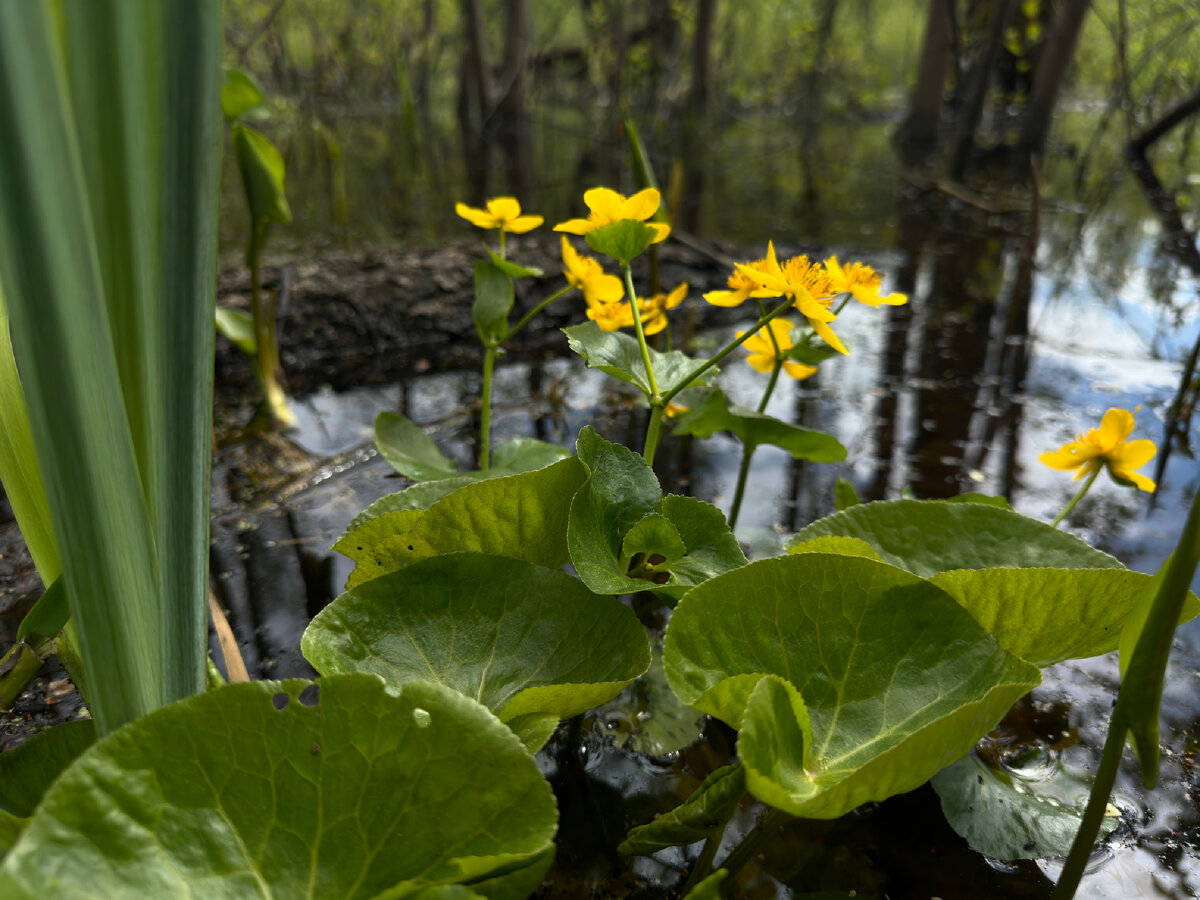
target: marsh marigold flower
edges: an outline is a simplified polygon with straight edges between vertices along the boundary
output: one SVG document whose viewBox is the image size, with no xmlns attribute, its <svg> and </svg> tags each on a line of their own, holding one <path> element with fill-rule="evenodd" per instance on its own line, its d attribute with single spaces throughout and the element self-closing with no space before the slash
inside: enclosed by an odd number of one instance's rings
<svg viewBox="0 0 1200 900">
<path fill-rule="evenodd" d="M 854 262 L 841 265 L 835 255 L 825 261 L 824 267 L 829 277 L 832 288 L 835 293 L 850 293 L 857 301 L 876 308 L 881 304 L 888 305 L 902 305 L 908 302 L 907 294 L 893 293 L 883 296 L 878 292 L 883 278 L 871 266 L 858 262 Z"/>
<path fill-rule="evenodd" d="M 1154 491 L 1155 483 L 1145 476 L 1133 471 L 1155 457 L 1156 449 L 1154 442 L 1145 439 L 1126 442 L 1134 427 L 1134 414 L 1139 407 L 1132 411 L 1111 407 L 1104 415 L 1100 426 L 1078 436 L 1076 440 L 1062 445 L 1058 450 L 1041 454 L 1038 460 L 1052 468 L 1060 470 L 1078 469 L 1075 479 L 1097 472 L 1104 465 L 1116 482 L 1131 484 L 1145 491 Z"/>
<path fill-rule="evenodd" d="M 638 297 L 638 305 L 644 334 L 649 335 L 656 334 L 664 329 L 667 323 L 666 311 L 680 305 L 686 297 L 688 286 L 686 282 L 680 284 L 668 294 L 657 294 L 647 298 Z"/>
<path fill-rule="evenodd" d="M 572 219 L 555 225 L 553 230 L 579 235 L 584 235 L 596 228 L 630 219 L 644 222 L 657 233 L 651 243 L 658 243 L 666 239 L 670 232 L 670 225 L 647 221 L 657 212 L 661 199 L 660 191 L 652 188 L 645 189 L 627 198 L 621 194 L 606 187 L 596 187 L 585 192 L 584 201 L 589 209 L 588 219 Z"/>
<path fill-rule="evenodd" d="M 757 281 L 753 279 L 739 269 L 735 269 L 733 273 L 727 278 L 727 283 L 730 290 L 721 290 L 708 292 L 703 295 L 705 300 L 709 303 L 720 307 L 737 307 L 751 297 L 769 297 L 778 295 L 760 287 Z M 765 271 L 766 258 L 745 264 L 756 271 Z"/>
<path fill-rule="evenodd" d="M 523 234 L 541 225 L 544 220 L 542 216 L 532 215 L 521 215 L 520 203 L 514 197 L 498 197 L 487 201 L 485 209 L 470 207 L 460 202 L 455 204 L 455 210 L 458 215 L 480 228 L 489 230 L 494 229 L 516 234 Z"/>
<path fill-rule="evenodd" d="M 578 254 L 565 235 L 561 237 L 562 245 L 563 273 L 569 285 L 580 290 L 589 307 L 599 304 L 617 303 L 624 297 L 625 289 L 620 278 L 605 272 L 599 262 L 592 257 Z"/>
<path fill-rule="evenodd" d="M 777 359 L 776 344 L 781 355 L 794 346 L 790 333 L 794 322 L 782 317 L 774 319 L 745 341 L 743 346 L 750 352 L 747 361 L 755 370 L 762 372 L 772 372 Z M 783 363 L 783 370 L 790 376 L 798 380 L 803 380 L 816 373 L 817 367 L 786 359 Z M 736 337 L 741 337 L 746 332 L 738 332 Z M 766 333 L 770 328 L 770 336 Z M 774 344 L 770 338 L 774 336 Z"/>
<path fill-rule="evenodd" d="M 807 256 L 792 257 L 781 266 L 778 261 L 771 241 L 766 258 L 761 268 L 739 263 L 737 269 L 766 292 L 763 296 L 783 296 L 795 298 L 795 308 L 804 315 L 813 329 L 830 347 L 845 355 L 848 351 L 829 326 L 837 317 L 830 309 L 834 292 L 828 275 L 820 265 L 811 263 Z"/>
</svg>

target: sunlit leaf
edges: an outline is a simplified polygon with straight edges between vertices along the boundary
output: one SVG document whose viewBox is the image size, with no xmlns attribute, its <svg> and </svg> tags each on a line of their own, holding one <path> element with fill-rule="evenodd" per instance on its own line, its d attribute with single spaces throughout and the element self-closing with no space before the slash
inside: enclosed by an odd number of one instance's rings
<svg viewBox="0 0 1200 900">
<path fill-rule="evenodd" d="M 672 846 L 683 846 L 703 840 L 720 838 L 720 829 L 736 808 L 745 793 L 744 771 L 739 762 L 713 770 L 683 804 L 659 816 L 650 823 L 633 828 L 617 851 L 625 855 L 647 855 Z"/>
<path fill-rule="evenodd" d="M 584 469 L 573 456 L 541 470 L 472 482 L 436 501 L 425 512 L 401 511 L 385 514 L 396 517 L 397 530 L 391 534 L 379 526 L 379 519 L 371 520 L 338 540 L 337 549 L 359 562 L 346 583 L 351 588 L 428 557 L 463 550 L 509 556 L 556 570 L 568 561 L 566 534 L 571 498 L 584 479 Z"/>
<path fill-rule="evenodd" d="M 757 561 L 693 588 L 679 603 L 667 629 L 663 661 L 670 684 L 682 701 L 742 729 L 738 745 L 751 792 L 763 802 L 802 817 L 837 817 L 861 803 L 913 789 L 962 755 L 999 720 L 1013 702 L 1041 680 L 1037 668 L 1005 652 L 954 600 L 932 584 L 892 566 L 861 558 L 812 553 Z M 788 683 L 758 685 L 769 674 Z"/>
<path fill-rule="evenodd" d="M 256 341 L 252 315 L 242 310 L 218 305 L 215 318 L 217 330 L 233 343 L 247 356 L 253 358 L 256 353 Z"/>
<path fill-rule="evenodd" d="M 712 874 L 706 877 L 690 891 L 682 900 L 721 900 L 723 884 L 730 873 L 724 869 L 718 869 Z"/>
<path fill-rule="evenodd" d="M 816 521 L 796 534 L 793 543 L 824 535 L 840 535 L 859 538 L 874 547 L 883 560 L 924 577 L 954 569 L 1051 567 L 1078 569 L 1101 568 L 1123 568 L 1117 560 L 1067 533 L 1013 511 L 972 502 L 897 500 L 862 504 Z"/>
<path fill-rule="evenodd" d="M 343 675 L 319 681 L 235 683 L 165 707 L 95 743 L 48 790 L 35 816 L 0 868 L 0 895 L 15 900 L 61 896 L 191 898 L 200 884 L 209 895 L 372 898 L 389 889 L 404 897 L 430 885 L 479 885 L 488 897 L 519 900 L 539 885 L 552 855 L 557 812 L 550 788 L 519 740 L 480 704 L 438 685 L 414 681 L 391 693 L 372 675 Z"/>
<path fill-rule="evenodd" d="M 945 571 L 930 580 L 957 600 L 1009 652 L 1042 667 L 1068 659 L 1094 656 L 1116 650 L 1123 630 L 1138 602 L 1153 585 L 1153 576 L 1121 569 L 995 569 Z M 1186 622 L 1200 612 L 1200 601 L 1190 593 L 1181 620 Z"/>
<path fill-rule="evenodd" d="M 458 475 L 457 464 L 442 454 L 433 440 L 418 426 L 405 416 L 385 410 L 375 417 L 376 444 L 381 454 L 399 473 L 418 481 L 434 480 Z"/>
<path fill-rule="evenodd" d="M 594 595 L 578 579 L 510 558 L 471 553 L 456 553 L 428 559 L 345 592 L 320 613 L 305 632 L 302 645 L 306 658 L 323 674 L 357 671 L 376 673 L 393 686 L 413 680 L 431 680 L 464 693 L 493 710 L 504 721 L 532 715 L 568 718 L 606 702 L 647 669 L 651 656 L 645 632 L 633 612 L 613 598 Z"/>
<path fill-rule="evenodd" d="M 866 542 L 857 538 L 838 536 L 820 536 L 789 544 L 786 554 L 819 553 L 836 554 L 866 558 L 883 562 L 878 553 Z"/>
<path fill-rule="evenodd" d="M 595 368 L 637 387 L 649 397 L 652 393 L 646 374 L 645 366 L 636 338 L 621 331 L 605 332 L 594 321 L 562 329 L 568 338 L 570 348 L 582 357 L 589 368 Z M 701 361 L 689 357 L 678 351 L 662 353 L 649 348 L 649 354 L 659 390 L 665 393 L 685 383 L 692 385 L 710 384 L 718 369 L 714 367 L 695 380 L 687 381 L 688 375 L 698 367 Z"/>
</svg>

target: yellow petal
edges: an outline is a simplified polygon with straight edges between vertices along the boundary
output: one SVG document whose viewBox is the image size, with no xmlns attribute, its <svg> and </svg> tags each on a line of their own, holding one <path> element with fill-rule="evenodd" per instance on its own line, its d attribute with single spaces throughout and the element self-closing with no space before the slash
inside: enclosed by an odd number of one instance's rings
<svg viewBox="0 0 1200 900">
<path fill-rule="evenodd" d="M 657 212 L 661 201 L 660 192 L 654 188 L 645 188 L 622 202 L 619 214 L 619 219 L 635 219 L 641 221 L 647 220 Z"/>
<path fill-rule="evenodd" d="M 842 293 L 848 290 L 846 276 L 836 256 L 832 256 L 824 261 L 824 266 L 831 278 L 833 290 L 837 293 Z"/>
<path fill-rule="evenodd" d="M 864 285 L 855 285 L 849 290 L 854 299 L 864 304 L 877 308 L 881 301 L 877 287 L 872 287 Z"/>
<path fill-rule="evenodd" d="M 1113 476 L 1119 478 L 1132 482 L 1136 487 L 1144 491 L 1153 492 L 1156 486 L 1153 480 L 1145 476 L 1135 472 L 1124 470 L 1118 471 L 1114 469 L 1112 472 Z"/>
<path fill-rule="evenodd" d="M 680 305 L 686 297 L 689 286 L 687 281 L 679 285 L 668 294 L 665 301 L 665 309 L 671 309 Z"/>
<path fill-rule="evenodd" d="M 655 236 L 652 238 L 651 243 L 660 243 L 666 239 L 670 234 L 671 226 L 664 223 L 650 222 L 645 223 L 656 232 Z"/>
<path fill-rule="evenodd" d="M 809 366 L 795 361 L 784 361 L 783 368 L 788 375 L 797 380 L 803 380 L 810 377 L 818 371 L 817 367 L 813 366 Z"/>
<path fill-rule="evenodd" d="M 544 220 L 542 216 L 538 215 L 527 215 L 525 216 L 520 216 L 506 223 L 503 228 L 506 232 L 518 234 L 522 234 L 540 226 Z"/>
<path fill-rule="evenodd" d="M 643 331 L 644 335 L 649 336 L 656 334 L 663 330 L 666 326 L 667 322 L 667 318 L 665 314 L 660 311 L 653 314 L 647 318 L 643 319 Z"/>
<path fill-rule="evenodd" d="M 824 321 L 812 317 L 808 317 L 809 323 L 816 333 L 832 348 L 843 354 L 848 354 L 848 351 L 839 339 Z"/>
<path fill-rule="evenodd" d="M 1144 439 L 1126 443 L 1120 446 L 1109 458 L 1114 469 L 1129 470 L 1141 467 L 1156 455 L 1157 449 L 1153 441 Z"/>
<path fill-rule="evenodd" d="M 461 203 L 456 203 L 455 210 L 457 214 L 479 228 L 488 229 L 495 229 L 499 224 L 491 214 L 484 210 L 478 208 L 470 207 L 465 204 Z"/>
<path fill-rule="evenodd" d="M 720 307 L 732 308 L 741 305 L 749 295 L 746 291 L 737 291 L 719 290 L 705 293 L 703 297 L 708 303 Z"/>
<path fill-rule="evenodd" d="M 756 353 L 748 356 L 746 361 L 756 370 L 762 372 L 769 372 L 773 370 L 774 366 L 774 357 L 768 354 L 760 354 Z"/>
<path fill-rule="evenodd" d="M 587 190 L 584 195 L 584 202 L 600 225 L 619 220 L 624 197 L 615 191 L 605 187 L 598 187 Z"/>
<path fill-rule="evenodd" d="M 521 211 L 519 202 L 513 197 L 496 197 L 487 202 L 487 209 L 494 217 L 502 222 L 513 220 L 520 216 Z"/>
<path fill-rule="evenodd" d="M 878 297 L 878 303 L 885 305 L 895 306 L 907 304 L 908 300 L 908 295 L 901 293 L 895 292 L 887 295 Z"/>
<path fill-rule="evenodd" d="M 1134 416 L 1130 411 L 1117 408 L 1110 408 L 1104 415 L 1100 426 L 1097 432 L 1097 439 L 1102 449 L 1106 452 L 1114 448 L 1128 437 L 1134 427 Z"/>
<path fill-rule="evenodd" d="M 583 235 L 597 227 L 595 223 L 586 219 L 580 219 L 576 218 L 560 223 L 554 226 L 553 230 L 557 232 L 564 232 L 577 235 Z"/>
<path fill-rule="evenodd" d="M 616 276 L 606 273 L 590 276 L 584 283 L 585 296 L 589 296 L 600 303 L 615 303 L 621 300 L 625 293 L 625 288 L 621 280 Z"/>
<path fill-rule="evenodd" d="M 1098 452 L 1096 448 L 1076 442 L 1070 442 L 1061 446 L 1058 450 L 1041 454 L 1038 458 L 1044 465 L 1059 470 L 1070 470 L 1078 467 L 1096 456 Z"/>
<path fill-rule="evenodd" d="M 793 345 L 793 341 L 790 333 L 793 327 L 793 322 L 786 318 L 780 318 L 772 319 L 767 326 L 771 331 L 780 350 L 785 350 L 790 349 Z"/>
</svg>

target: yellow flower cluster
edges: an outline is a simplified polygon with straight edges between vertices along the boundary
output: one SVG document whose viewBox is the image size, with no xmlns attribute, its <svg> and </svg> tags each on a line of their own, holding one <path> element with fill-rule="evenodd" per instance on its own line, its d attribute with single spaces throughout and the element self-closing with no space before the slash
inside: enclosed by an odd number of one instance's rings
<svg viewBox="0 0 1200 900">
<path fill-rule="evenodd" d="M 676 307 L 682 303 L 686 296 L 688 285 L 685 281 L 679 285 L 668 294 L 656 294 L 648 298 L 637 297 L 638 309 L 642 323 L 644 335 L 650 336 L 662 331 L 667 325 L 666 311 Z M 590 304 L 587 313 L 588 317 L 597 323 L 602 330 L 613 331 L 623 327 L 632 327 L 634 323 L 631 305 L 626 299 L 618 302 L 602 304 Z"/>
<path fill-rule="evenodd" d="M 1111 407 L 1104 415 L 1100 426 L 1078 436 L 1076 440 L 1062 445 L 1058 450 L 1041 454 L 1038 460 L 1052 468 L 1060 470 L 1078 469 L 1075 480 L 1096 473 L 1102 467 L 1106 467 L 1113 479 L 1121 483 L 1130 484 L 1144 491 L 1155 491 L 1154 480 L 1132 470 L 1142 466 L 1155 456 L 1157 451 L 1155 444 L 1149 440 L 1126 441 L 1134 427 L 1134 414 L 1138 408 L 1133 411 Z"/>
<path fill-rule="evenodd" d="M 780 264 L 771 241 L 765 259 L 738 264 L 728 279 L 729 290 L 712 291 L 704 295 L 706 301 L 717 306 L 736 307 L 750 298 L 794 298 L 796 309 L 805 316 L 810 326 L 830 347 L 844 354 L 849 351 L 828 325 L 838 317 L 832 310 L 833 301 L 840 294 L 848 294 L 860 302 L 872 306 L 905 304 L 908 297 L 896 292 L 882 297 L 880 293 L 882 278 L 872 267 L 858 262 L 842 265 L 834 255 L 822 263 L 814 263 L 805 255 L 790 258 Z M 745 343 L 751 355 L 747 362 L 761 371 L 770 371 L 774 365 L 776 344 L 780 354 L 794 346 L 790 334 L 792 324 L 786 320 L 773 320 Z M 794 378 L 807 378 L 815 372 L 815 368 L 792 360 L 784 363 L 784 370 Z"/>
</svg>

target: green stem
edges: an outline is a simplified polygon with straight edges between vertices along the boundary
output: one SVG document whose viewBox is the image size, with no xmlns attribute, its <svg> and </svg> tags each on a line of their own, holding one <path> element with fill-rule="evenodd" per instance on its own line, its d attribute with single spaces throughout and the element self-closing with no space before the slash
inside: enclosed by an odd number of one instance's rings
<svg viewBox="0 0 1200 900">
<path fill-rule="evenodd" d="M 500 340 L 502 344 L 515 334 L 552 302 L 560 298 L 573 289 L 572 285 L 568 285 L 541 302 L 527 313 L 511 328 L 506 333 Z"/>
<path fill-rule="evenodd" d="M 1124 748 L 1128 726 L 1122 710 L 1117 708 L 1110 720 L 1109 728 L 1098 769 L 1090 793 L 1089 800 L 1068 857 L 1052 894 L 1053 900 L 1068 900 L 1073 897 L 1084 872 L 1106 811 Z"/>
<path fill-rule="evenodd" d="M 710 835 L 706 838 L 700 854 L 693 865 L 679 894 L 686 897 L 694 887 L 713 872 L 713 864 L 716 854 L 720 847 L 725 830 L 741 802 L 732 807 L 711 830 Z"/>
<path fill-rule="evenodd" d="M 1099 474 L 1103 466 L 1098 466 L 1087 479 L 1079 491 L 1053 521 L 1051 525 L 1056 528 L 1076 506 L 1086 494 Z"/>
<path fill-rule="evenodd" d="M 698 378 L 739 347 L 764 325 L 793 307 L 795 303 L 795 296 L 787 299 L 761 319 L 749 330 L 745 332 L 708 360 L 698 366 L 685 376 L 675 388 L 667 392 L 661 399 L 664 405 L 672 400 L 676 395 L 689 386 Z"/>
<path fill-rule="evenodd" d="M 743 498 L 746 482 L 752 458 L 757 448 L 757 444 L 745 444 L 743 448 L 741 463 L 739 468 L 733 501 L 730 512 L 728 521 L 731 531 L 735 528 Z"/>
<path fill-rule="evenodd" d="M 486 472 L 489 468 L 490 428 L 490 415 L 492 380 L 495 359 L 497 351 L 497 344 L 488 344 L 485 349 L 482 378 L 480 425 L 480 446 L 479 455 L 481 471 Z"/>
<path fill-rule="evenodd" d="M 506 259 L 506 233 L 502 227 L 499 231 L 499 245 L 498 256 L 502 259 Z"/>
<path fill-rule="evenodd" d="M 755 826 L 729 854 L 719 867 L 728 870 L 729 876 L 724 884 L 732 886 L 734 876 L 755 856 L 760 852 L 767 843 L 777 835 L 780 828 L 794 817 L 776 808 L 769 808 Z"/>
<path fill-rule="evenodd" d="M 661 437 L 661 426 L 664 410 L 664 406 L 660 404 L 652 405 L 643 451 L 643 456 L 647 464 L 652 466 L 659 441 Z"/>
<path fill-rule="evenodd" d="M 652 406 L 661 406 L 665 403 L 660 396 L 643 328 L 635 290 L 633 285 L 631 271 L 628 263 L 622 263 L 621 266 L 626 288 L 628 300 L 630 304 L 637 339 L 647 375 L 647 380 L 652 393 L 650 399 Z"/>
</svg>

